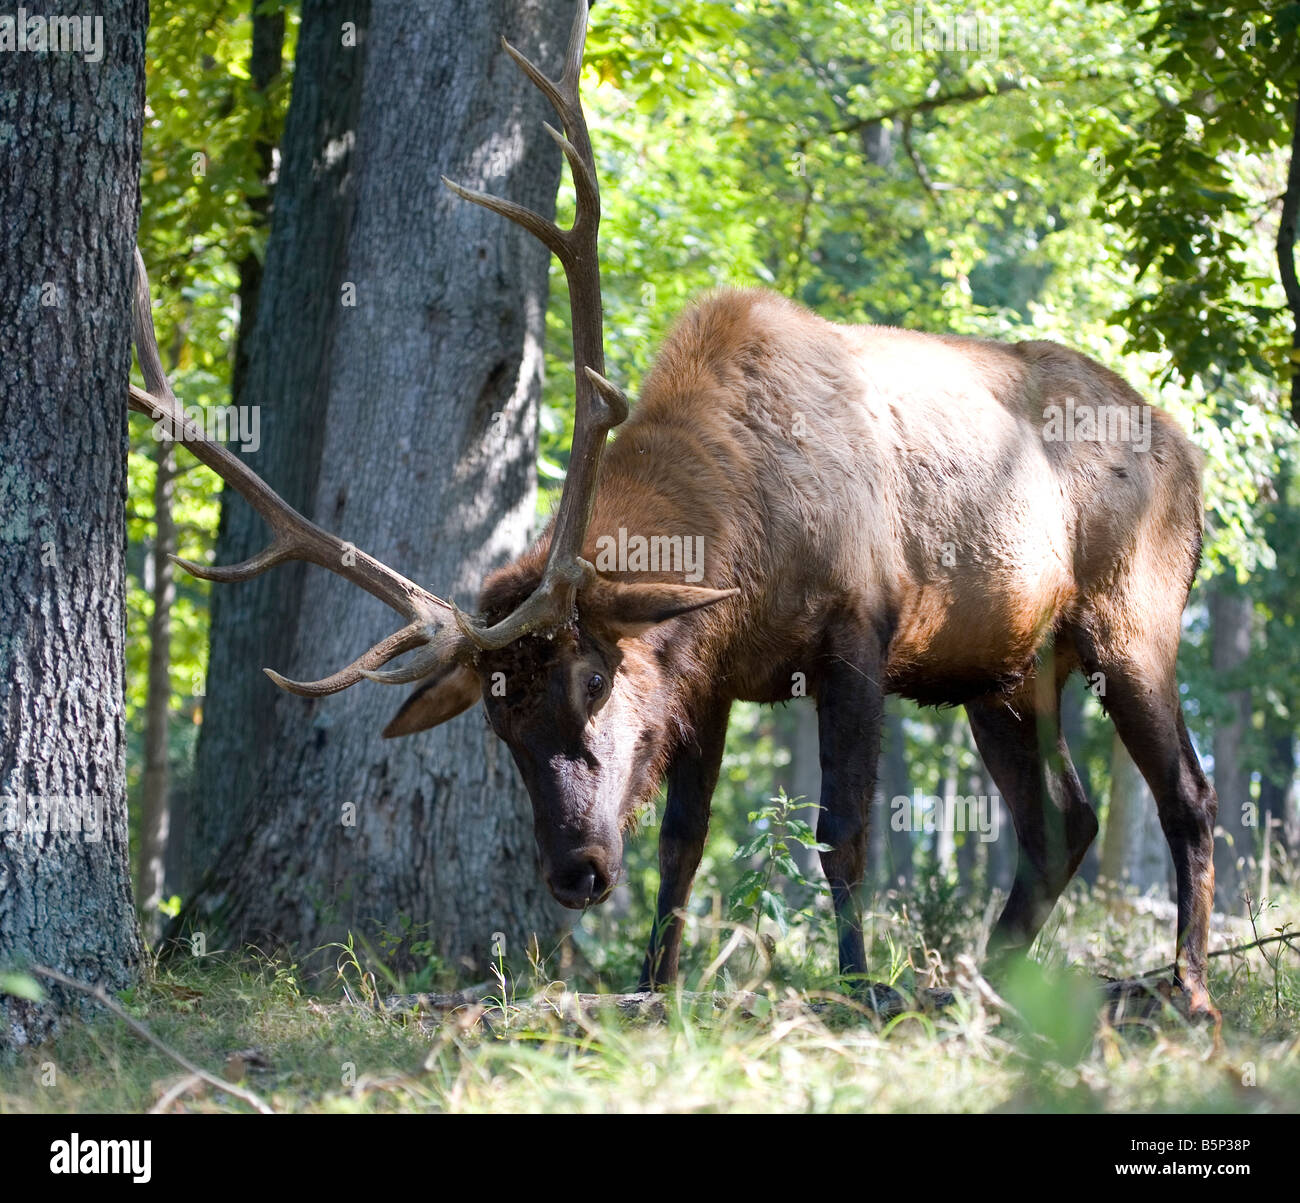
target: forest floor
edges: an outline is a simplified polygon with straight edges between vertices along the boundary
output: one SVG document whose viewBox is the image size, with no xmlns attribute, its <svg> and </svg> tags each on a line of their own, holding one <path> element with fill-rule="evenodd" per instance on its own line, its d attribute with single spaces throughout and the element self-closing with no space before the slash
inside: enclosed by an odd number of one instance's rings
<svg viewBox="0 0 1300 1203">
<path fill-rule="evenodd" d="M 727 991 L 724 1000 L 680 992 L 647 1017 L 610 1007 L 575 1011 L 566 990 L 615 990 L 610 967 L 578 966 L 562 984 L 535 965 L 533 979 L 477 991 L 478 1003 L 450 1009 L 415 1008 L 390 1000 L 407 982 L 377 978 L 355 952 L 339 948 L 333 987 L 308 991 L 296 966 L 249 952 L 171 959 L 116 1001 L 125 1015 L 70 1024 L 54 1042 L 0 1058 L 0 1112 L 282 1112 L 743 1112 L 1300 1111 L 1300 951 L 1278 942 L 1212 960 L 1211 990 L 1223 1014 L 1222 1040 L 1165 1006 L 1148 1015 L 1115 1016 L 1102 1002 L 1097 980 L 1157 968 L 1173 933 L 1160 907 L 1073 890 L 1036 946 L 1034 963 L 994 987 L 947 965 L 971 965 L 957 949 L 931 949 L 907 923 L 908 905 L 874 917 L 872 960 L 905 998 L 926 998 L 922 986 L 953 986 L 953 1003 L 938 1010 L 925 1006 L 884 1019 L 849 1001 L 835 1002 L 821 932 L 796 953 L 798 931 L 776 945 L 776 959 L 744 978 L 739 955 L 702 985 Z M 1228 949 L 1273 934 L 1300 913 L 1292 900 L 1250 921 L 1219 923 L 1211 948 Z"/>
</svg>

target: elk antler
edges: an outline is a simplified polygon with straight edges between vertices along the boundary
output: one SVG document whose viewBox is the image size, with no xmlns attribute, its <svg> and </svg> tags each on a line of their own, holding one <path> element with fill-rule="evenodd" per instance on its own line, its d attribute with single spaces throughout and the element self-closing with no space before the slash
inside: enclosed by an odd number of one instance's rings
<svg viewBox="0 0 1300 1203">
<path fill-rule="evenodd" d="M 134 339 L 147 391 L 130 385 L 129 407 L 167 425 L 163 428 L 246 499 L 274 532 L 270 545 L 244 562 L 228 566 L 205 566 L 172 556 L 173 561 L 192 575 L 217 582 L 245 581 L 285 561 L 300 560 L 320 565 L 368 591 L 409 620 L 406 626 L 378 643 L 344 669 L 316 682 L 293 682 L 268 669 L 263 670 L 280 688 L 305 696 L 322 696 L 345 689 L 364 677 L 384 683 L 400 684 L 426 677 L 443 664 L 467 655 L 472 649 L 457 629 L 438 621 L 459 613 L 453 605 L 431 594 L 377 560 L 314 524 L 286 503 L 261 478 L 224 447 L 207 440 L 198 426 L 186 418 L 170 387 L 158 353 L 147 274 L 138 248 L 135 253 Z M 375 671 L 398 655 L 420 647 L 425 648 L 404 668 L 382 673 Z"/>
<path fill-rule="evenodd" d="M 511 201 L 461 187 L 443 176 L 443 182 L 457 195 L 511 219 L 537 237 L 560 259 L 568 281 L 571 301 L 576 387 L 575 425 L 569 465 L 542 580 L 527 600 L 494 626 L 484 627 L 457 610 L 454 617 L 461 631 L 480 649 L 497 650 L 528 633 L 562 624 L 572 615 L 578 587 L 595 572 L 580 555 L 593 511 L 598 468 L 609 430 L 623 421 L 628 414 L 628 398 L 604 377 L 602 309 L 597 251 L 600 203 L 594 158 L 579 93 L 588 11 L 587 0 L 579 0 L 560 79 L 555 82 L 503 38 L 502 46 L 556 110 L 564 127 L 563 135 L 548 124 L 544 128 L 559 145 L 570 165 L 577 198 L 576 216 L 571 230 L 561 230 L 555 223 Z"/>
</svg>

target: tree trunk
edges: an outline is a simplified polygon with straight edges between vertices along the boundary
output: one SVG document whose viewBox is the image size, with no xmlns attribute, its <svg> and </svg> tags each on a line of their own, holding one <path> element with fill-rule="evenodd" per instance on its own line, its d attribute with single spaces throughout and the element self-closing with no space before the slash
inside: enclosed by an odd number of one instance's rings
<svg viewBox="0 0 1300 1203">
<path fill-rule="evenodd" d="M 1289 852 L 1295 845 L 1294 819 L 1295 803 L 1296 748 L 1295 732 L 1290 729 L 1286 721 L 1270 715 L 1266 721 L 1267 755 L 1260 791 L 1261 831 L 1269 833 L 1269 838 L 1277 842 Z"/>
<path fill-rule="evenodd" d="M 1111 768 L 1111 788 L 1098 877 L 1112 883 L 1133 885 L 1142 895 L 1155 890 L 1163 897 L 1168 893 L 1172 863 L 1151 791 L 1118 736 L 1114 735 L 1112 745 Z"/>
<path fill-rule="evenodd" d="M 251 0 L 252 37 L 249 64 L 250 84 L 255 91 L 266 94 L 278 79 L 282 70 L 285 33 L 285 11 L 262 12 L 262 0 Z M 262 264 L 256 255 L 249 253 L 238 263 L 240 324 L 237 335 L 231 385 L 232 398 L 235 404 L 239 403 L 247 373 L 250 336 L 255 326 L 263 272 Z M 276 138 L 264 128 L 253 147 L 260 166 L 259 174 L 265 193 L 248 199 L 248 206 L 262 225 L 269 217 L 273 200 L 273 167 Z"/>
<path fill-rule="evenodd" d="M 805 802 L 816 802 L 820 799 L 821 789 L 820 745 L 817 708 L 812 699 L 803 699 L 793 704 L 793 737 L 791 742 L 790 797 L 803 797 Z M 796 844 L 791 847 L 791 855 L 806 877 L 816 881 L 821 871 L 819 853 Z M 816 829 L 817 811 L 801 812 L 801 817 Z"/>
<path fill-rule="evenodd" d="M 1089 803 L 1095 806 L 1096 800 L 1085 751 L 1086 727 L 1084 707 L 1086 693 L 1077 678 L 1072 676 L 1064 685 L 1060 700 L 1061 728 L 1078 778 Z M 1096 883 L 1100 866 L 1099 841 L 1094 839 L 1086 852 L 1078 870 L 1078 877 L 1091 886 Z"/>
<path fill-rule="evenodd" d="M 146 940 L 156 939 L 161 925 L 158 907 L 163 895 L 169 822 L 171 679 L 171 609 L 175 595 L 173 566 L 169 558 L 178 548 L 172 509 L 175 460 L 172 444 L 159 440 L 154 453 L 156 474 L 154 492 L 155 537 L 150 556 L 152 611 L 150 619 L 142 786 L 135 891 Z"/>
<path fill-rule="evenodd" d="M 906 814 L 911 814 L 909 779 L 901 702 L 895 697 L 886 700 L 883 734 L 879 794 L 883 803 L 880 826 L 885 835 L 881 842 L 885 872 L 879 876 L 887 889 L 899 885 L 909 889 L 913 880 L 913 838 L 911 830 L 895 830 L 893 801 L 901 797 L 907 804 Z"/>
<path fill-rule="evenodd" d="M 114 991 L 127 986 L 137 973 L 142 948 L 129 884 L 124 747 L 124 551 L 132 250 L 137 229 L 147 7 L 144 0 L 105 0 L 96 9 L 102 20 L 102 62 L 88 63 L 80 53 L 0 53 L 0 313 L 0 646 L 0 965 L 43 964 Z M 0 995 L 0 1045 L 42 1040 L 75 997 L 52 988 L 47 1006 Z"/>
<path fill-rule="evenodd" d="M 960 752 L 961 722 L 960 712 L 953 711 L 935 722 L 937 745 L 946 755 L 944 770 L 939 782 L 938 792 L 941 808 L 936 816 L 937 826 L 934 836 L 934 868 L 944 879 L 951 877 L 955 871 L 956 845 L 953 817 L 959 779 L 958 761 Z"/>
<path fill-rule="evenodd" d="M 1214 782 L 1219 802 L 1217 837 L 1215 843 L 1216 901 L 1221 910 L 1234 914 L 1243 913 L 1242 891 L 1250 884 L 1249 871 L 1255 860 L 1258 817 L 1250 797 L 1250 770 L 1246 761 L 1244 743 L 1251 723 L 1251 697 L 1249 688 L 1237 688 L 1228 694 L 1229 716 L 1215 723 L 1213 739 Z M 1211 596 L 1211 667 L 1220 678 L 1238 677 L 1250 654 L 1253 607 L 1251 596 L 1228 581 L 1216 580 Z"/>
<path fill-rule="evenodd" d="M 549 262 L 544 248 L 501 218 L 454 198 L 440 183 L 441 174 L 551 214 L 560 168 L 558 151 L 540 126 L 554 114 L 499 48 L 501 33 L 557 74 L 572 12 L 571 0 L 445 2 L 426 8 L 376 0 L 369 4 L 305 3 L 272 229 L 241 403 L 260 406 L 263 449 L 255 465 L 291 504 L 416 579 L 469 605 L 486 573 L 524 548 L 534 519 L 536 424 Z M 481 969 L 502 932 L 508 951 L 519 951 L 533 931 L 546 942 L 564 923 L 541 881 L 528 802 L 508 753 L 475 710 L 428 734 L 385 743 L 378 734 L 405 695 L 368 683 L 318 701 L 276 692 L 259 670 L 270 665 L 292 677 L 323 676 L 396 627 L 394 617 L 368 595 L 327 574 L 293 565 L 244 585 L 214 587 L 209 693 L 198 756 L 201 796 L 191 826 L 192 864 L 207 871 L 192 920 L 225 940 L 289 945 L 301 956 L 350 932 L 366 942 L 409 921 L 413 939 L 431 938 L 444 956 Z M 217 555 L 224 561 L 242 558 L 266 541 L 249 509 L 236 499 L 225 510 Z"/>
</svg>

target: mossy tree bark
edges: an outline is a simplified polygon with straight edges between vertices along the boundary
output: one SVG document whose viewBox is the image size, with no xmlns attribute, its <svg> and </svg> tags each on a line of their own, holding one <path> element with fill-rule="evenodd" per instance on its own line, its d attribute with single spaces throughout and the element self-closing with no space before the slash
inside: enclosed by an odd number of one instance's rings
<svg viewBox="0 0 1300 1203">
<path fill-rule="evenodd" d="M 0 53 L 0 354 L 0 888 L 0 964 L 40 963 L 113 991 L 130 983 L 142 951 L 130 887 L 124 753 L 124 549 L 132 252 L 137 230 L 147 8 L 146 0 L 104 0 L 95 9 L 102 18 L 103 56 L 97 63 L 76 52 Z M 34 1042 L 48 1035 L 68 999 L 54 989 L 43 1006 L 0 994 L 0 1044 Z M 29 2 L 26 16 L 43 20 L 63 7 Z"/>
<path fill-rule="evenodd" d="M 440 175 L 510 197 L 543 213 L 553 212 L 561 164 L 541 125 L 554 115 L 499 47 L 502 34 L 556 74 L 572 14 L 572 0 L 451 0 L 429 5 L 306 2 L 268 249 L 240 404 L 261 406 L 262 449 L 253 464 L 293 506 L 413 578 L 470 606 L 485 574 L 525 547 L 534 519 L 536 427 L 548 275 L 548 252 L 510 224 L 449 194 Z M 539 877 L 529 804 L 506 748 L 493 737 L 477 707 L 434 732 L 387 743 L 378 734 L 405 694 L 367 683 L 320 701 L 276 692 L 259 670 L 267 665 L 298 679 L 324 676 L 396 626 L 394 617 L 365 593 L 323 572 L 293 565 L 241 586 L 215 586 L 208 693 L 198 756 L 200 794 L 189 832 L 190 863 L 200 887 L 185 920 L 205 931 L 207 948 L 245 941 L 293 949 L 299 957 L 350 934 L 377 949 L 383 933 L 404 933 L 390 959 L 412 965 L 425 938 L 449 960 L 482 969 L 500 932 L 511 954 L 535 931 L 545 943 L 563 924 Z M 237 498 L 225 507 L 218 557 L 233 562 L 262 546 L 267 535 Z"/>
</svg>

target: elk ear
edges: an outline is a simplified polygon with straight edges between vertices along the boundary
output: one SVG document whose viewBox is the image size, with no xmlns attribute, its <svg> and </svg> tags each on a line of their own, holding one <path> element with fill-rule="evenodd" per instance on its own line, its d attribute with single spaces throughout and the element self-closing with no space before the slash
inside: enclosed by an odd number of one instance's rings
<svg viewBox="0 0 1300 1203">
<path fill-rule="evenodd" d="M 708 607 L 739 594 L 739 589 L 715 589 L 704 587 L 650 582 L 633 584 L 611 581 L 598 577 L 580 594 L 579 606 L 591 620 L 609 629 L 619 638 L 638 635 L 655 625 L 694 611 Z"/>
<path fill-rule="evenodd" d="M 382 732 L 383 738 L 392 738 L 411 734 L 434 727 L 458 715 L 480 700 L 481 690 L 479 678 L 472 669 L 464 665 L 457 664 L 448 667 L 419 686 L 406 701 Z"/>
</svg>

